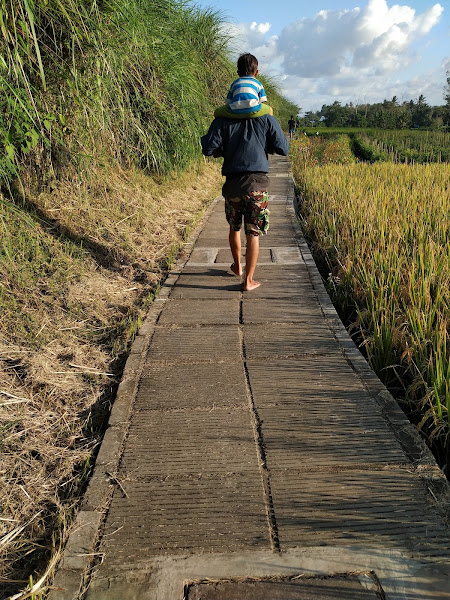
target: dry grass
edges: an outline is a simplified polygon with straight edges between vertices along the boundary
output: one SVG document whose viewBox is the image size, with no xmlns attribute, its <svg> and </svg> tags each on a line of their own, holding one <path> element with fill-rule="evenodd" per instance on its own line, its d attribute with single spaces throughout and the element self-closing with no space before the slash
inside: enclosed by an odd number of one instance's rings
<svg viewBox="0 0 450 600">
<path fill-rule="evenodd" d="M 5 257 L 0 264 L 0 300 L 4 308 L 0 325 L 0 584 L 4 594 L 16 594 L 27 587 L 30 574 L 36 582 L 60 547 L 90 471 L 92 454 L 98 445 L 123 365 L 123 359 L 155 290 L 186 232 L 204 208 L 219 192 L 221 180 L 217 165 L 205 163 L 185 174 L 156 181 L 136 172 L 99 171 L 91 182 L 62 181 L 27 202 L 39 216 L 32 231 L 46 250 L 42 265 L 31 273 L 27 271 L 26 252 L 16 252 L 10 264 Z M 26 247 L 25 234 L 19 241 L 10 238 L 7 249 Z M 15 222 L 0 213 L 7 230 L 11 232 Z M 45 592 L 45 580 L 36 595 Z"/>
</svg>

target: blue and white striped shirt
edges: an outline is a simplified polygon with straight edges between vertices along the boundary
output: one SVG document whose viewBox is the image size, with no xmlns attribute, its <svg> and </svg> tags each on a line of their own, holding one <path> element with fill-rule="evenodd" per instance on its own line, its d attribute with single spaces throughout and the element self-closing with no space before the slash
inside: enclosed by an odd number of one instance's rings
<svg viewBox="0 0 450 600">
<path fill-rule="evenodd" d="M 250 114 L 260 110 L 262 102 L 267 102 L 266 95 L 262 84 L 256 78 L 249 76 L 244 76 L 234 81 L 231 85 L 226 99 L 226 103 L 231 111 L 237 114 Z"/>
</svg>

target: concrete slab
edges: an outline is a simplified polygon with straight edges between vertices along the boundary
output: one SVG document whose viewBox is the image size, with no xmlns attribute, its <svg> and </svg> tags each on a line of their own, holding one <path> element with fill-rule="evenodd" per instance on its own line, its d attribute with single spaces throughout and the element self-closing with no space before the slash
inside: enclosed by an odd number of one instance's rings
<svg viewBox="0 0 450 600">
<path fill-rule="evenodd" d="M 292 580 L 241 581 L 231 582 L 200 583 L 189 586 L 186 600 L 340 600 L 379 600 L 380 596 L 376 591 L 364 588 L 358 576 L 336 576 L 324 578 L 303 578 Z"/>
<path fill-rule="evenodd" d="M 292 265 L 298 264 L 303 262 L 302 256 L 298 247 L 276 247 L 271 250 L 272 258 L 273 262 L 277 264 L 287 265 L 294 264 Z"/>
<path fill-rule="evenodd" d="M 204 231 L 204 235 L 200 236 L 196 242 L 196 248 L 212 248 L 227 247 L 228 243 L 228 236 L 229 228 L 226 222 L 225 222 L 223 227 L 219 228 L 215 234 L 214 231 L 208 229 Z M 242 236 L 242 241 L 244 239 Z"/>
<path fill-rule="evenodd" d="M 339 353 L 339 347 L 335 340 L 330 337 L 329 329 L 324 321 L 316 319 L 310 321 L 307 328 L 304 323 L 295 323 L 289 322 L 281 323 L 247 324 L 248 310 L 244 314 L 244 325 L 243 329 L 245 352 L 248 359 L 263 357 L 268 357 L 272 359 L 278 357 L 311 354 L 315 355 L 320 354 Z"/>
<path fill-rule="evenodd" d="M 270 230 L 269 228 L 268 234 L 260 236 L 260 249 L 269 248 L 273 248 L 278 246 L 287 247 L 298 247 L 298 244 L 293 234 L 293 231 L 289 233 L 282 233 Z"/>
<path fill-rule="evenodd" d="M 237 296 L 227 299 L 171 299 L 166 303 L 165 308 L 158 322 L 158 325 L 190 325 L 233 324 L 238 324 L 240 308 L 239 298 Z"/>
<path fill-rule="evenodd" d="M 194 248 L 189 258 L 188 264 L 196 263 L 203 264 L 209 264 L 213 265 L 216 260 L 216 258 L 218 251 L 218 247 L 214 247 L 210 248 Z"/>
<path fill-rule="evenodd" d="M 273 177 L 271 174 L 270 177 L 269 194 L 287 195 L 290 191 L 291 187 L 288 182 L 279 177 L 280 173 L 279 174 L 273 173 Z"/>
<path fill-rule="evenodd" d="M 170 299 L 193 298 L 203 299 L 214 298 L 225 298 L 240 297 L 241 286 L 239 278 L 231 274 L 227 268 L 206 268 L 194 270 L 194 268 L 186 269 L 179 277 L 170 295 Z"/>
<path fill-rule="evenodd" d="M 213 326 L 209 327 L 179 327 L 171 329 L 164 327 L 157 327 L 149 348 L 147 360 L 154 361 L 179 362 L 217 362 L 230 360 L 234 362 L 241 352 L 241 345 L 238 327 L 228 326 Z"/>
<path fill-rule="evenodd" d="M 250 293 L 246 293 L 243 297 L 248 299 L 267 298 L 284 298 L 294 296 L 315 296 L 311 286 L 307 269 L 305 265 L 258 265 L 255 272 L 255 279 L 261 283 L 261 286 Z"/>
<path fill-rule="evenodd" d="M 136 570 L 129 567 L 122 570 L 116 567 L 110 571 L 108 557 L 106 557 L 103 566 L 107 567 L 107 571 L 94 570 L 91 576 L 90 584 L 85 597 L 88 600 L 134 600 L 153 599 L 157 597 L 157 584 L 155 570 L 152 566 L 143 568 Z M 73 600 L 72 596 L 69 600 Z"/>
<path fill-rule="evenodd" d="M 291 403 L 306 402 L 310 398 L 313 403 L 319 398 L 332 399 L 339 402 L 352 398 L 361 399 L 363 407 L 368 396 L 361 382 L 342 355 L 329 353 L 325 355 L 301 356 L 285 359 L 272 358 L 268 360 L 264 357 L 247 359 L 246 366 L 249 374 L 252 391 L 258 402 L 283 403 Z M 373 398 L 370 405 L 375 405 Z"/>
<path fill-rule="evenodd" d="M 120 473 L 125 478 L 150 478 L 164 475 L 179 476 L 187 473 L 201 475 L 205 475 L 214 472 L 228 473 L 253 471 L 258 473 L 258 462 L 249 407 L 229 409 L 221 407 L 206 411 L 185 409 L 178 411 L 140 411 L 135 413 L 131 422 Z"/>
<path fill-rule="evenodd" d="M 310 403 L 304 405 L 299 403 L 298 407 L 282 405 L 258 408 L 258 412 L 268 469 L 312 470 L 318 467 L 329 468 L 334 466 L 342 468 L 351 466 L 365 469 L 369 465 L 408 465 L 408 460 L 396 441 L 395 435 L 383 420 L 380 414 L 359 416 L 355 419 L 349 419 L 349 410 L 343 410 L 340 406 L 335 410 L 324 402 L 320 402 L 321 414 L 309 412 Z M 318 438 L 321 444 L 317 448 Z"/>
<path fill-rule="evenodd" d="M 225 249 L 219 249 L 215 262 L 224 264 L 231 264 L 233 261 L 231 252 L 229 248 Z M 271 251 L 270 249 L 261 249 L 260 253 L 258 258 L 259 262 L 270 263 L 272 262 Z M 241 256 L 243 257 L 243 264 L 245 264 L 245 254 L 246 250 L 245 245 L 242 248 Z"/>
<path fill-rule="evenodd" d="M 279 210 L 283 209 L 286 205 L 287 201 L 287 194 L 271 194 L 269 191 L 269 208 L 273 206 L 275 210 Z"/>
<path fill-rule="evenodd" d="M 243 323 L 258 323 L 309 322 L 313 326 L 318 323 L 325 322 L 322 312 L 316 300 L 313 296 L 296 298 L 294 297 L 279 299 L 278 298 L 258 299 L 250 296 L 252 292 L 248 292 L 244 294 L 243 311 Z"/>
<path fill-rule="evenodd" d="M 260 236 L 260 240 L 267 239 L 272 235 L 274 237 L 294 237 L 294 230 L 291 224 L 287 221 L 287 217 L 277 219 L 275 218 L 269 219 L 270 224 L 269 228 L 269 232 L 265 235 Z"/>
<path fill-rule="evenodd" d="M 127 498 L 119 491 L 114 495 L 100 548 L 107 556 L 103 570 L 103 576 L 114 574 L 115 568 L 133 568 L 142 557 L 171 556 L 195 552 L 217 552 L 270 548 L 265 504 L 263 500 L 261 480 L 258 473 L 246 475 L 223 475 L 205 476 L 198 474 L 192 476 L 155 478 L 145 481 L 133 480 L 126 483 Z"/>
<path fill-rule="evenodd" d="M 288 196 L 291 192 L 291 188 L 288 186 L 282 184 L 280 185 L 275 185 L 269 186 L 269 197 L 271 194 L 283 196 Z"/>
<path fill-rule="evenodd" d="M 170 410 L 187 408 L 212 410 L 217 407 L 242 407 L 248 404 L 245 374 L 241 361 L 210 362 L 206 370 L 204 362 L 192 363 L 184 363 L 177 360 L 170 363 L 155 361 L 150 357 L 145 366 L 136 399 L 135 406 L 136 411 L 149 410 Z"/>
<path fill-rule="evenodd" d="M 225 206 L 223 197 L 220 197 L 219 201 L 216 204 L 214 210 L 208 220 L 207 223 L 211 223 L 213 222 L 221 224 L 226 219 L 225 214 Z"/>
<path fill-rule="evenodd" d="M 334 470 L 310 472 L 287 470 L 274 470 L 271 474 L 271 487 L 274 509 L 277 516 L 277 528 L 281 549 L 327 544 L 348 546 L 353 544 L 375 548 L 402 548 L 413 557 L 418 556 L 450 560 L 450 541 L 445 527 L 437 512 L 426 499 L 423 487 L 418 476 L 404 469 L 392 466 L 389 470 L 344 471 Z"/>
</svg>

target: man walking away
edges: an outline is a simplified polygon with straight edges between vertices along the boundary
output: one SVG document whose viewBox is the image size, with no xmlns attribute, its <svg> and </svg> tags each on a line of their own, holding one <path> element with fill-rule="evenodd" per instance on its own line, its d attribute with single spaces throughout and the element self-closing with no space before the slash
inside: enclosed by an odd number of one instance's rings
<svg viewBox="0 0 450 600">
<path fill-rule="evenodd" d="M 294 119 L 293 115 L 292 114 L 288 122 L 289 135 L 290 139 L 292 139 L 294 135 L 296 126 L 296 122 Z"/>
<path fill-rule="evenodd" d="M 202 150 L 204 155 L 224 158 L 222 173 L 226 178 L 222 191 L 225 201 L 225 215 L 230 226 L 229 235 L 229 242 L 233 260 L 231 267 L 232 272 L 240 277 L 243 273 L 241 262 L 241 244 L 240 233 L 243 218 L 246 238 L 246 269 L 243 290 L 250 291 L 260 286 L 259 282 L 253 279 L 259 253 L 259 236 L 267 232 L 269 224 L 268 191 L 269 179 L 267 175 L 269 168 L 268 153 L 274 153 L 287 156 L 289 144 L 277 120 L 271 114 L 245 119 L 215 118 L 211 125 L 207 134 L 201 138 Z"/>
</svg>

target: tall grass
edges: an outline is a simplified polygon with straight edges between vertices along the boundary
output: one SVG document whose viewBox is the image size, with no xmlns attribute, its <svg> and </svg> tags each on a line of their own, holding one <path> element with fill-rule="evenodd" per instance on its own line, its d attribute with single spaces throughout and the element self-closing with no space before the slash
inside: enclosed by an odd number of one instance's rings
<svg viewBox="0 0 450 600">
<path fill-rule="evenodd" d="M 28 163 L 43 164 L 45 172 L 70 158 L 84 166 L 95 157 L 99 160 L 111 155 L 126 164 L 136 164 L 150 171 L 163 173 L 175 168 L 182 168 L 199 155 L 199 138 L 211 116 L 212 106 L 221 101 L 224 83 L 231 78 L 231 66 L 225 51 L 226 40 L 221 33 L 219 14 L 176 0 L 141 1 L 111 0 L 104 2 L 69 0 L 0 0 L 0 83 L 0 112 L 3 116 L 0 127 L 0 177 L 7 182 Z"/>
<path fill-rule="evenodd" d="M 48 175 L 70 161 L 84 169 L 95 160 L 105 161 L 112 156 L 124 164 L 133 164 L 152 172 L 163 173 L 184 167 L 200 155 L 199 136 L 203 134 L 211 118 L 214 106 L 222 103 L 235 72 L 227 51 L 228 38 L 222 32 L 222 18 L 216 11 L 198 8 L 193 3 L 182 0 L 102 0 L 0 0 L 0 179 L 8 183 L 28 165 L 37 164 Z M 266 80 L 271 100 L 281 119 L 298 107 L 281 98 L 273 82 Z"/>
<path fill-rule="evenodd" d="M 346 318 L 352 318 L 363 337 L 363 344 L 371 365 L 385 383 L 406 402 L 433 445 L 439 437 L 438 458 L 444 466 L 449 460 L 450 385 L 450 175 L 447 165 L 352 164 L 348 165 L 337 164 L 303 168 L 297 155 L 293 156 L 294 174 L 301 190 L 304 227 L 323 265 L 327 264 L 329 288 L 343 308 Z"/>
</svg>

